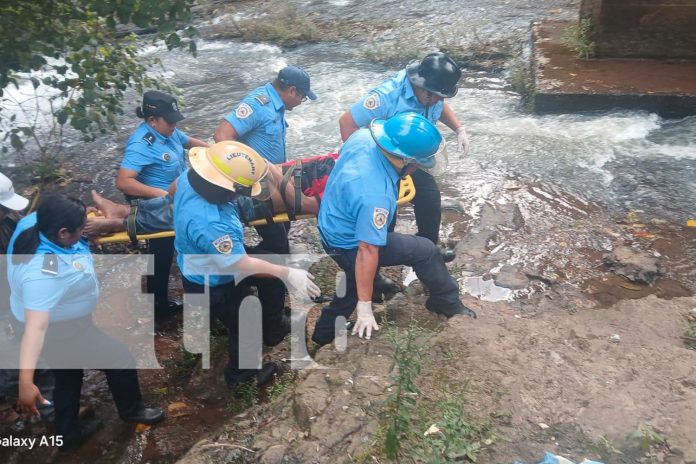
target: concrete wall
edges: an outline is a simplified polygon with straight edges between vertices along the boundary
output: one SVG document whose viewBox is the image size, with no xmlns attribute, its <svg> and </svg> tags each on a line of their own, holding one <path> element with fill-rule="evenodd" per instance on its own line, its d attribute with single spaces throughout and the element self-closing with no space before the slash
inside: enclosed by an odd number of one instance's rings
<svg viewBox="0 0 696 464">
<path fill-rule="evenodd" d="M 592 18 L 597 57 L 696 58 L 696 0 L 582 0 L 580 16 Z"/>
</svg>

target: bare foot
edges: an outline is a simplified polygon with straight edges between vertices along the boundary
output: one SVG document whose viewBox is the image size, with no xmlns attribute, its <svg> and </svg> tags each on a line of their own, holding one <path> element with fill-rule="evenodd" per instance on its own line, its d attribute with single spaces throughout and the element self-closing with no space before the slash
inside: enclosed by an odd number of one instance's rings
<svg viewBox="0 0 696 464">
<path fill-rule="evenodd" d="M 130 212 L 130 206 L 116 203 L 105 198 L 100 195 L 93 189 L 91 192 L 92 199 L 96 207 L 102 212 L 104 217 L 108 219 L 123 219 L 127 218 Z"/>
<path fill-rule="evenodd" d="M 123 223 L 123 219 L 100 217 L 88 217 L 84 226 L 83 233 L 89 238 L 98 237 L 102 235 L 125 231 L 125 227 Z"/>
</svg>

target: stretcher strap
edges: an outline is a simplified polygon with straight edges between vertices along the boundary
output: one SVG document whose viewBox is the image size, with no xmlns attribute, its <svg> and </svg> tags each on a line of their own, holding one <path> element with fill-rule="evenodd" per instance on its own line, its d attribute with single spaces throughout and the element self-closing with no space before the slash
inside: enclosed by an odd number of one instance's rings
<svg viewBox="0 0 696 464">
<path fill-rule="evenodd" d="M 288 217 L 292 221 L 296 220 L 296 216 L 301 213 L 301 187 L 302 165 L 302 160 L 296 160 L 294 164 L 288 168 L 281 181 L 280 186 L 280 195 L 285 205 Z M 291 205 L 288 201 L 285 194 L 289 181 L 294 175 L 294 188 L 295 198 L 294 205 Z"/>
<path fill-rule="evenodd" d="M 136 226 L 136 217 L 138 209 L 138 200 L 132 200 L 130 204 L 130 211 L 126 223 L 126 231 L 131 241 L 132 245 L 137 247 L 138 241 Z"/>
</svg>

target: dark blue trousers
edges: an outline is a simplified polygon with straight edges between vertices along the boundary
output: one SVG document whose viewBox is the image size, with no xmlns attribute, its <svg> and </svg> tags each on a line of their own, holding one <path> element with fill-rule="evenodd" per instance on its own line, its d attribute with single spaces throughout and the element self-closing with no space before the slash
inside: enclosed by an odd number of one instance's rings
<svg viewBox="0 0 696 464">
<path fill-rule="evenodd" d="M 417 193 L 411 202 L 414 207 L 414 213 L 418 230 L 417 236 L 425 237 L 437 245 L 439 238 L 439 233 L 441 218 L 441 195 L 439 187 L 435 179 L 431 174 L 419 169 L 411 175 Z"/>
<path fill-rule="evenodd" d="M 109 388 L 120 416 L 131 416 L 144 408 L 137 374 L 135 360 L 127 347 L 121 342 L 111 337 L 97 328 L 91 321 L 91 315 L 79 319 L 70 321 L 51 323 L 46 334 L 42 355 L 52 370 L 55 381 L 53 396 L 55 411 L 55 430 L 57 435 L 62 435 L 66 442 L 78 439 L 80 435 L 80 428 L 78 418 L 84 369 L 77 368 L 63 369 L 58 368 L 67 364 L 74 368 L 83 364 L 91 368 L 103 365 L 124 367 L 113 369 L 102 369 L 106 376 Z M 24 331 L 24 324 L 18 323 L 21 338 Z"/>
<path fill-rule="evenodd" d="M 431 241 L 423 237 L 389 232 L 386 245 L 379 248 L 379 266 L 407 265 L 412 267 L 419 279 L 430 292 L 426 305 L 429 310 L 436 311 L 440 308 L 459 306 L 459 292 L 457 283 L 449 273 L 443 261 L 438 247 Z M 344 271 L 346 276 L 346 292 L 344 297 L 335 296 L 329 305 L 323 308 L 321 315 L 316 324 L 312 339 L 317 344 L 324 345 L 332 342 L 335 337 L 335 320 L 340 316 L 347 318 L 352 314 L 358 301 L 355 277 L 355 265 L 358 249 L 346 249 L 332 248 L 324 244 L 324 249 Z"/>
</svg>

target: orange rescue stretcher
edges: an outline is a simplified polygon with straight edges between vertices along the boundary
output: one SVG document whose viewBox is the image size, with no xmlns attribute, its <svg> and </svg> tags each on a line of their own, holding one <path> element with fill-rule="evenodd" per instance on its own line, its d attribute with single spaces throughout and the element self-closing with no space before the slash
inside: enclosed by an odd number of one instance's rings
<svg viewBox="0 0 696 464">
<path fill-rule="evenodd" d="M 401 179 L 399 195 L 397 202 L 397 206 L 403 205 L 409 202 L 414 198 L 416 191 L 411 176 L 406 176 Z M 132 241 L 127 232 L 124 231 L 100 237 L 95 241 L 100 244 L 123 243 L 127 243 Z M 171 237 L 175 235 L 173 230 L 159 232 L 146 234 L 138 234 L 136 237 L 138 241 L 143 240 Z M 282 213 L 273 216 L 273 223 L 290 222 L 291 220 L 287 213 Z M 246 224 L 250 226 L 257 226 L 267 224 L 267 219 L 257 219 Z M 295 216 L 295 220 L 313 218 L 315 214 L 300 214 Z"/>
</svg>

